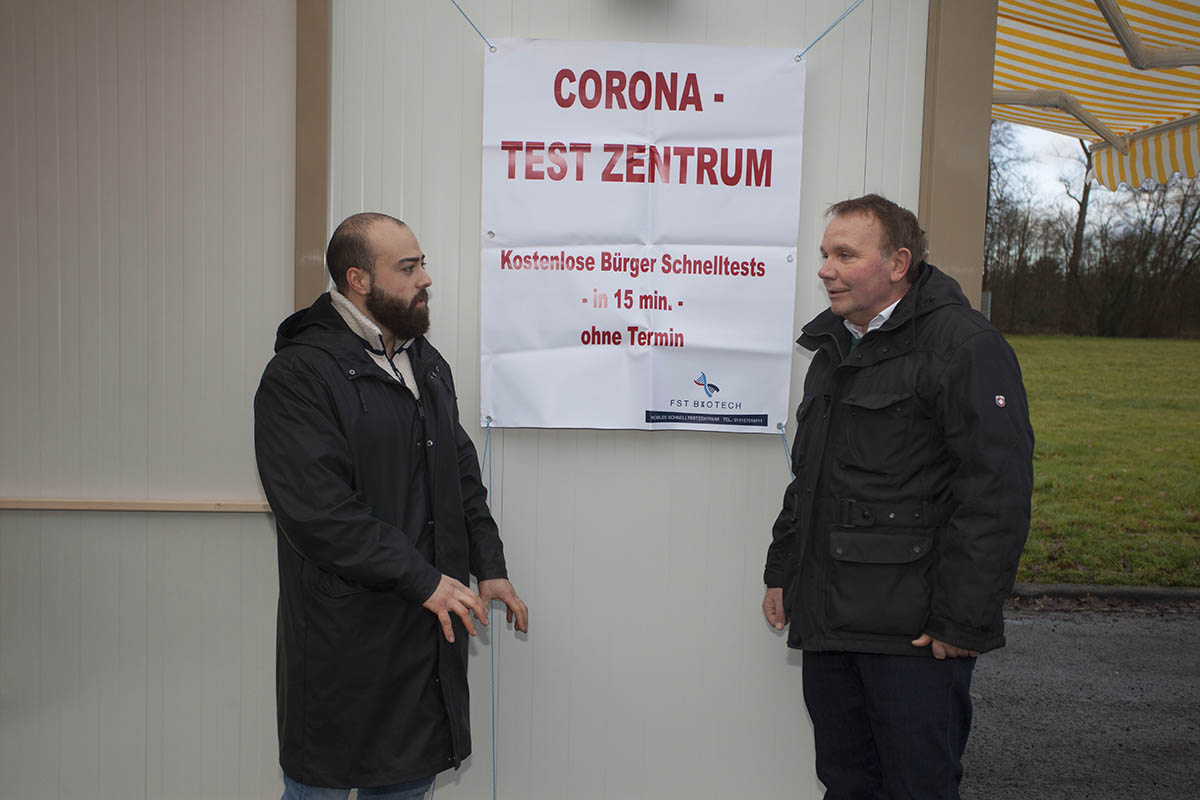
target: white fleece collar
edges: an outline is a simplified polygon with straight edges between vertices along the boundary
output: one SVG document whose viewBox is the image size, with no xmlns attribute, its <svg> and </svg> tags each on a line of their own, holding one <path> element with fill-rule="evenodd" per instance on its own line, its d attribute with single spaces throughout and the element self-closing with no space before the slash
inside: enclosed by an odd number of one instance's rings
<svg viewBox="0 0 1200 800">
<path fill-rule="evenodd" d="M 420 397 L 413 368 L 407 350 L 415 340 L 410 339 L 400 343 L 392 358 L 388 358 L 382 334 L 378 326 L 335 288 L 330 288 L 330 294 L 332 305 L 353 333 L 364 342 L 366 352 L 384 372 L 408 388 L 416 398 Z"/>
<path fill-rule="evenodd" d="M 330 293 L 332 304 L 355 335 L 364 340 L 372 351 L 386 352 L 384 345 L 384 338 L 379 327 L 350 301 L 335 288 L 331 288 Z M 414 340 L 411 339 L 398 343 L 397 352 L 407 350 Z"/>
</svg>

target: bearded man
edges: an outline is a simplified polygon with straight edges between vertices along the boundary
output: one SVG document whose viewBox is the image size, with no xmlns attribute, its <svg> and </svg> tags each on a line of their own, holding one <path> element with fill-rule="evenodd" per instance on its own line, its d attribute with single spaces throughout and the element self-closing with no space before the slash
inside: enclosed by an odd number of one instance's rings
<svg viewBox="0 0 1200 800">
<path fill-rule="evenodd" d="M 277 634 L 278 729 L 286 798 L 345 798 L 354 787 L 360 797 L 405 799 L 422 797 L 440 771 L 458 766 L 470 753 L 466 636 L 477 633 L 472 616 L 486 626 L 486 605 L 492 598 L 506 604 L 508 622 L 527 632 L 528 610 L 509 583 L 501 539 L 486 503 L 476 452 L 460 423 L 450 366 L 424 337 L 429 325 L 429 278 L 425 256 L 412 230 L 398 218 L 365 212 L 345 219 L 330 238 L 325 261 L 336 287 L 284 321 L 255 398 L 255 443 L 259 474 L 277 524 L 279 591 Z M 470 573 L 478 578 L 478 594 L 469 587 Z"/>
</svg>

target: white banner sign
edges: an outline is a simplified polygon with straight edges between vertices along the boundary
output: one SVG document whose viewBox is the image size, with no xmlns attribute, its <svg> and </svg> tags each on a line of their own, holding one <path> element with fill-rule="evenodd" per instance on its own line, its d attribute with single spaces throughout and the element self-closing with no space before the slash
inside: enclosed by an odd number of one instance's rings
<svg viewBox="0 0 1200 800">
<path fill-rule="evenodd" d="M 485 58 L 482 205 L 482 421 L 505 427 L 681 429 L 774 433 L 787 416 L 795 284 L 795 244 L 800 192 L 804 67 L 792 50 L 653 44 L 501 39 Z"/>
</svg>

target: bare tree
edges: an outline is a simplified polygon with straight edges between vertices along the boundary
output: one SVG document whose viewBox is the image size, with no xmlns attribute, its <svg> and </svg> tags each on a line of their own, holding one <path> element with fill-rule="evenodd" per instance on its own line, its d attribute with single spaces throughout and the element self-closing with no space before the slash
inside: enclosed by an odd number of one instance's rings
<svg viewBox="0 0 1200 800">
<path fill-rule="evenodd" d="M 1080 276 L 1080 267 L 1083 251 L 1088 208 L 1091 191 L 1091 180 L 1090 175 L 1093 164 L 1092 154 L 1082 138 L 1079 142 L 1084 158 L 1084 169 L 1081 194 L 1077 197 L 1071 192 L 1071 185 L 1067 180 L 1063 181 L 1065 193 L 1078 205 L 1070 251 L 1065 270 L 1065 292 L 1061 322 L 1061 328 L 1064 332 L 1075 333 L 1081 332 L 1083 315 L 1086 300 Z"/>
<path fill-rule="evenodd" d="M 996 225 L 1002 215 L 1015 201 L 1015 178 L 1012 167 L 1024 157 L 1011 124 L 992 120 L 989 133 L 988 197 L 985 239 L 989 242 L 993 241 L 997 232 Z M 983 287 L 989 289 L 989 274 L 994 264 L 995 252 L 993 248 L 985 247 L 983 270 Z"/>
<path fill-rule="evenodd" d="M 1113 336 L 1124 335 L 1145 336 L 1182 335 L 1188 319 L 1187 312 L 1195 307 L 1195 284 L 1200 265 L 1200 179 L 1189 179 L 1176 175 L 1164 185 L 1122 191 L 1113 224 L 1105 226 L 1105 245 L 1098 272 L 1103 292 L 1098 310 L 1097 323 L 1101 335 Z"/>
<path fill-rule="evenodd" d="M 1093 163 L 1085 143 L 1059 178 L 1072 205 L 1040 204 L 1030 182 L 1015 168 L 1026 159 L 1011 125 L 992 123 L 983 287 L 991 293 L 993 321 L 1003 330 L 1013 332 L 1063 332 L 1112 336 L 1200 336 L 1200 180 L 1174 176 L 1165 186 L 1093 192 L 1094 186 L 1087 178 Z"/>
</svg>

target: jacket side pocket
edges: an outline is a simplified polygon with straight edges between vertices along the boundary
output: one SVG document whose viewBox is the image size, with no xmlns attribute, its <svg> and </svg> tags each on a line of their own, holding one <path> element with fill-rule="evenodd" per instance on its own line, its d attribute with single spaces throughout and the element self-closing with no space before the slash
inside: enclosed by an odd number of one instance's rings
<svg viewBox="0 0 1200 800">
<path fill-rule="evenodd" d="M 929 573 L 932 567 L 932 533 L 926 530 L 875 529 L 870 532 L 834 528 L 830 536 L 831 570 L 829 596 L 829 629 L 868 634 L 919 635 L 929 612 L 931 592 Z"/>
<path fill-rule="evenodd" d="M 371 588 L 362 585 L 349 583 L 332 573 L 316 568 L 313 572 L 312 588 L 315 593 L 329 599 L 339 599 L 369 592 Z"/>
</svg>

